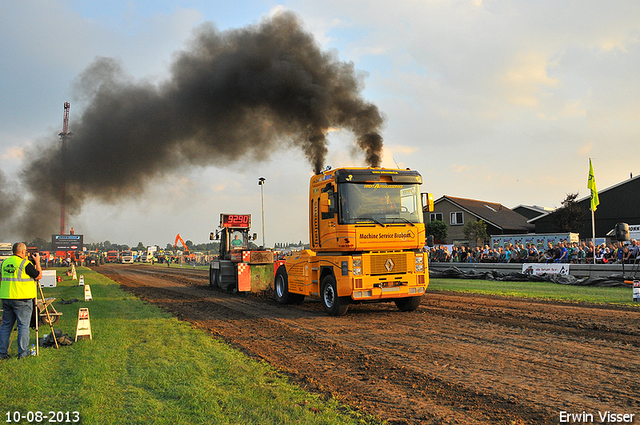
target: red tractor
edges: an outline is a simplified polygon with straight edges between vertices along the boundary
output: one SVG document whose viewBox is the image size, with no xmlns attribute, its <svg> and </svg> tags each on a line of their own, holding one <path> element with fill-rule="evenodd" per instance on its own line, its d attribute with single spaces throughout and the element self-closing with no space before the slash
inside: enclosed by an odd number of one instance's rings
<svg viewBox="0 0 640 425">
<path fill-rule="evenodd" d="M 250 236 L 251 214 L 220 214 L 220 230 L 210 234 L 210 240 L 220 240 L 219 258 L 210 263 L 210 285 L 232 292 L 259 292 L 264 291 L 272 287 L 274 257 L 273 252 L 266 250 L 255 250 L 250 248 L 249 243 L 256 239 L 257 235 Z"/>
</svg>

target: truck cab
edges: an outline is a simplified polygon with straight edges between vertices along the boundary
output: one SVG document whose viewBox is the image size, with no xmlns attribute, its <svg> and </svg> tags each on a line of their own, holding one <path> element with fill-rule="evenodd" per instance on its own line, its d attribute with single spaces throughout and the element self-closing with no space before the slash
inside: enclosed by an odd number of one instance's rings
<svg viewBox="0 0 640 425">
<path fill-rule="evenodd" d="M 248 249 L 250 240 L 252 240 L 249 234 L 249 228 L 222 227 L 220 234 L 220 246 L 219 250 L 220 254 L 220 259 L 225 260 L 229 260 L 240 261 L 242 258 L 242 252 Z"/>
<path fill-rule="evenodd" d="M 428 284 L 427 261 L 422 251 L 425 241 L 425 229 L 420 188 L 422 176 L 414 170 L 371 168 L 341 168 L 334 170 L 327 170 L 310 178 L 309 209 L 310 249 L 290 256 L 277 270 L 274 285 L 275 299 L 282 303 L 301 303 L 305 296 L 319 296 L 326 312 L 331 315 L 344 315 L 351 303 L 393 301 L 401 311 L 411 311 L 417 309 Z"/>
</svg>

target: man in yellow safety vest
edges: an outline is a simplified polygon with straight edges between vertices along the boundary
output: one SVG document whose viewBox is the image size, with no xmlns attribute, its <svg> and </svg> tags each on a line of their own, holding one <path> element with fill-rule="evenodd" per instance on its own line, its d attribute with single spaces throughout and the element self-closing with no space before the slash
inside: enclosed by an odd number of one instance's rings
<svg viewBox="0 0 640 425">
<path fill-rule="evenodd" d="M 0 329 L 0 359 L 5 359 L 9 357 L 8 352 L 11 333 L 16 320 L 18 324 L 18 358 L 28 357 L 29 331 L 34 305 L 34 300 L 37 296 L 37 287 L 35 281 L 41 279 L 42 275 L 39 254 L 35 253 L 31 261 L 28 257 L 25 243 L 15 243 L 12 249 L 13 255 L 1 263 L 0 297 L 3 309 L 2 322 Z"/>
</svg>

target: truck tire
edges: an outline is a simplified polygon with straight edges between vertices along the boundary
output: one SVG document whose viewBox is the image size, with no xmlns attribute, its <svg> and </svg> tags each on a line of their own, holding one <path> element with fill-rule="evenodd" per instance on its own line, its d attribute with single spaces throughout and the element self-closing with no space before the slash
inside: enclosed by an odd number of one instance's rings
<svg viewBox="0 0 640 425">
<path fill-rule="evenodd" d="M 214 288 L 217 287 L 216 280 L 216 270 L 211 267 L 210 266 L 209 275 L 209 286 L 214 287 Z"/>
<path fill-rule="evenodd" d="M 395 303 L 399 310 L 407 312 L 414 311 L 418 308 L 422 300 L 422 294 L 421 296 L 417 296 L 404 298 L 395 300 Z"/>
<path fill-rule="evenodd" d="M 294 294 L 289 292 L 288 287 L 288 277 L 285 266 L 280 266 L 277 270 L 274 282 L 274 296 L 276 301 L 281 304 L 301 304 L 304 300 L 304 295 L 300 294 Z"/>
<path fill-rule="evenodd" d="M 329 274 L 323 278 L 322 283 L 321 292 L 320 294 L 323 307 L 326 313 L 332 316 L 342 316 L 348 311 L 349 301 L 344 297 L 338 297 L 337 286 L 334 276 Z"/>
<path fill-rule="evenodd" d="M 220 289 L 222 289 L 221 279 L 220 274 L 221 276 L 221 270 L 219 269 L 214 269 L 214 287 Z"/>
</svg>

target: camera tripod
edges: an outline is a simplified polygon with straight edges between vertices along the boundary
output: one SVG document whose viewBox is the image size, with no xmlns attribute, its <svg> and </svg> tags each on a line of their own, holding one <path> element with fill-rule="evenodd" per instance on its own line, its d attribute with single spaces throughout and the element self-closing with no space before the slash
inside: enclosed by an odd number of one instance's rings
<svg viewBox="0 0 640 425">
<path fill-rule="evenodd" d="M 45 318 L 44 322 L 49 324 L 56 349 L 59 348 L 53 325 L 58 319 L 61 314 L 56 311 L 54 307 L 50 305 L 53 300 L 46 300 L 43 293 L 41 285 L 39 280 L 36 281 L 41 299 L 41 301 L 36 298 L 35 303 L 35 319 L 36 341 L 36 355 L 39 355 L 39 317 L 42 313 L 43 309 Z M 53 309 L 53 313 L 49 313 L 49 305 Z"/>
<path fill-rule="evenodd" d="M 41 315 L 47 318 L 43 321 L 50 325 L 51 330 L 55 343 L 56 348 L 59 348 L 53 325 L 59 318 L 62 313 L 57 312 L 54 307 L 50 305 L 53 300 L 45 300 L 43 292 L 39 280 L 36 281 L 41 299 L 40 301 L 37 297 L 34 300 L 35 332 L 36 330 L 36 355 L 39 355 L 39 316 Z M 17 330 L 16 333 L 12 332 L 9 345 L 10 347 L 13 342 L 14 335 L 17 334 Z M 48 309 L 49 305 L 55 312 L 50 313 Z"/>
</svg>

